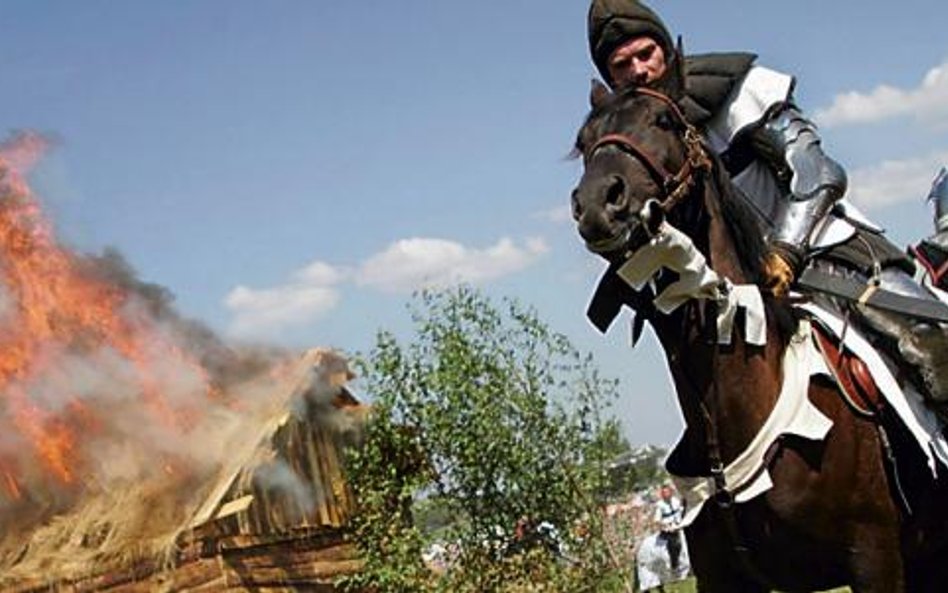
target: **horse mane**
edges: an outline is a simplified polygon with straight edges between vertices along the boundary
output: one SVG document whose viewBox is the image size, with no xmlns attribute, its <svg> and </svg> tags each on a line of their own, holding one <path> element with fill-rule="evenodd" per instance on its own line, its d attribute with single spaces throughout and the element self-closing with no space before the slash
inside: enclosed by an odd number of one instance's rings
<svg viewBox="0 0 948 593">
<path fill-rule="evenodd" d="M 712 174 L 709 182 L 713 183 L 718 197 L 724 222 L 732 238 L 741 265 L 751 282 L 759 284 L 764 280 L 764 264 L 769 248 L 765 239 L 765 230 L 759 215 L 751 206 L 748 199 L 732 181 L 720 158 L 708 149 L 708 154 L 712 161 Z"/>
<path fill-rule="evenodd" d="M 779 300 L 772 299 L 768 290 L 764 287 L 766 278 L 765 263 L 769 250 L 760 214 L 753 209 L 748 198 L 737 185 L 733 183 L 723 163 L 717 155 L 706 149 L 712 161 L 712 173 L 708 182 L 713 183 L 713 189 L 717 195 L 725 225 L 731 237 L 739 261 L 750 282 L 759 286 L 764 297 L 765 306 L 771 312 L 781 339 L 786 341 L 795 332 L 799 317 L 799 312 Z"/>
</svg>

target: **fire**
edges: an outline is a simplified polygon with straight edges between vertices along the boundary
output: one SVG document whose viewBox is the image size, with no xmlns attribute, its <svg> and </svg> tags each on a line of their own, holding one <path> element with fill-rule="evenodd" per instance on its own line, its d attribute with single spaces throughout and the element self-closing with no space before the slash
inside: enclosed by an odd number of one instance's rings
<svg viewBox="0 0 948 593">
<path fill-rule="evenodd" d="M 104 428 L 103 410 L 84 404 L 84 397 L 72 392 L 74 378 L 62 375 L 61 367 L 69 357 L 100 356 L 118 368 L 130 369 L 120 380 L 132 385 L 140 409 L 166 433 L 185 433 L 197 426 L 203 399 L 220 397 L 204 368 L 142 307 L 134 305 L 135 294 L 96 271 L 81 257 L 60 245 L 23 175 L 40 157 L 46 145 L 38 136 L 24 135 L 0 148 L 0 374 L 0 429 L 15 428 L 14 438 L 0 438 L 0 497 L 14 500 L 23 496 L 26 480 L 21 468 L 38 466 L 46 477 L 69 489 L 82 480 L 85 462 L 84 446 Z M 179 378 L 175 368 L 189 369 L 196 387 L 192 400 L 185 402 L 169 396 Z M 152 460 L 167 472 L 177 466 L 172 458 Z M 14 456 L 20 463 L 8 461 Z"/>
</svg>

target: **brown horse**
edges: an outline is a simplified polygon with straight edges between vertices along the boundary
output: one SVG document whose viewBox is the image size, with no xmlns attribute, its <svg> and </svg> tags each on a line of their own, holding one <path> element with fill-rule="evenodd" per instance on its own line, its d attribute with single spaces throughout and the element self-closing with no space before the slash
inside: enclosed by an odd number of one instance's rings
<svg viewBox="0 0 948 593">
<path fill-rule="evenodd" d="M 607 273 L 601 288 L 648 320 L 665 352 L 687 427 L 684 441 L 672 459 L 676 470 L 715 478 L 715 495 L 685 532 L 701 592 L 812 591 L 847 585 L 856 593 L 888 593 L 944 590 L 948 581 L 948 490 L 945 478 L 936 483 L 914 444 L 896 422 L 859 415 L 844 402 L 834 381 L 813 377 L 807 397 L 834 424 L 824 439 L 780 438 L 769 450 L 765 460 L 774 486 L 747 502 L 735 504 L 719 471 L 748 446 L 776 403 L 782 380 L 782 355 L 802 316 L 783 300 L 763 294 L 767 323 L 766 345 L 752 346 L 738 323 L 732 343 L 720 346 L 715 338 L 714 302 L 695 298 L 666 315 L 656 310 L 649 287 L 636 291 Z M 576 150 L 584 159 L 584 173 L 572 196 L 573 215 L 587 247 L 610 261 L 612 272 L 647 242 L 663 221 L 688 235 L 714 272 L 736 284 L 760 284 L 764 249 L 759 222 L 736 192 L 718 160 L 707 151 L 674 102 L 657 92 L 634 90 L 615 95 L 594 92 L 593 108 L 577 137 Z M 656 293 L 675 280 L 674 273 L 656 278 Z M 898 450 L 898 465 L 887 453 Z"/>
</svg>

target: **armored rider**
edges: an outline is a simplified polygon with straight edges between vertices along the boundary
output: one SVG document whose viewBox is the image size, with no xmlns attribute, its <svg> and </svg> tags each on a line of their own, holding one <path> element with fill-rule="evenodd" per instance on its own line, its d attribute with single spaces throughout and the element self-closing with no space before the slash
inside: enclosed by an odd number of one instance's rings
<svg viewBox="0 0 948 593">
<path fill-rule="evenodd" d="M 793 102 L 794 78 L 755 64 L 756 55 L 744 53 L 722 53 L 685 56 L 658 15 L 647 6 L 634 0 L 592 0 L 588 16 L 588 38 L 592 59 L 605 82 L 616 92 L 637 85 L 662 91 L 674 98 L 692 124 L 701 129 L 708 146 L 718 154 L 733 180 L 757 210 L 766 228 L 770 253 L 765 266 L 770 290 L 778 296 L 785 294 L 807 263 L 814 258 L 825 268 L 865 280 L 871 278 L 889 291 L 923 301 L 935 298 L 910 277 L 914 268 L 903 251 L 888 242 L 877 228 L 843 197 L 848 183 L 843 168 L 824 152 L 816 127 Z M 948 412 L 948 333 L 936 323 L 923 323 L 900 313 L 859 305 L 858 314 L 884 348 L 898 349 L 910 372 L 938 407 Z"/>
<path fill-rule="evenodd" d="M 942 168 L 932 185 L 931 191 L 928 198 L 934 204 L 934 213 L 935 233 L 912 248 L 913 254 L 924 271 L 924 282 L 941 290 L 948 292 L 948 169 Z"/>
<path fill-rule="evenodd" d="M 938 245 L 945 251 L 948 252 L 948 169 L 943 167 L 933 183 L 929 199 L 934 202 L 935 216 L 935 223 L 936 233 L 932 236 L 930 240 Z"/>
</svg>

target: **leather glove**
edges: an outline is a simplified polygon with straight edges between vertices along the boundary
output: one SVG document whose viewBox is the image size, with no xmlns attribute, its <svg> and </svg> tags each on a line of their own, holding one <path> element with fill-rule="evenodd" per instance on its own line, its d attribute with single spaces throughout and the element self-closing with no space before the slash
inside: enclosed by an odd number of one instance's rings
<svg viewBox="0 0 948 593">
<path fill-rule="evenodd" d="M 792 250 L 785 248 L 781 245 L 773 245 L 765 258 L 764 265 L 764 286 L 777 298 L 785 297 L 802 268 L 803 258 Z"/>
</svg>

